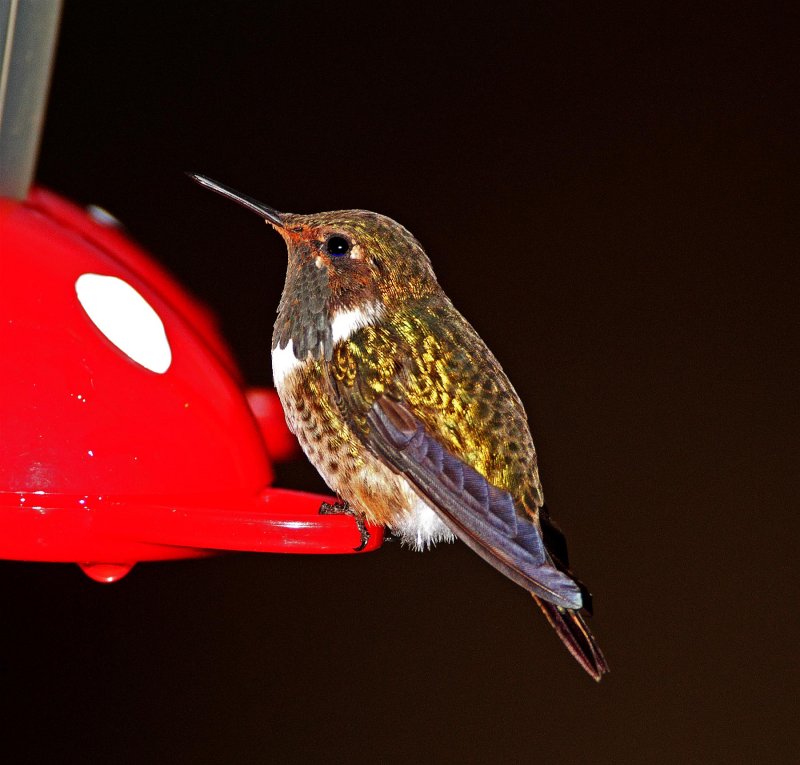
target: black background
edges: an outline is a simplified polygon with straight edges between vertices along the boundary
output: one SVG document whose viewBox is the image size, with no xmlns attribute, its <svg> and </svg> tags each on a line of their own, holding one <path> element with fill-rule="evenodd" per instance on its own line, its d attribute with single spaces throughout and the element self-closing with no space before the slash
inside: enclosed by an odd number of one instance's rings
<svg viewBox="0 0 800 765">
<path fill-rule="evenodd" d="M 10 709 L 1 722 L 0 760 L 20 762 L 703 762 L 791 762 L 797 750 L 794 564 L 797 557 L 794 434 L 796 293 L 789 280 L 789 145 L 794 142 L 790 47 L 780 37 L 786 21 L 756 7 L 647 4 L 611 11 L 605 4 L 535 3 L 457 8 L 424 4 L 114 3 L 73 1 L 65 9 L 38 175 L 42 183 L 81 203 L 98 202 L 124 221 L 134 236 L 215 311 L 250 383 L 270 384 L 268 339 L 285 271 L 284 244 L 253 216 L 190 184 L 183 170 L 206 172 L 284 211 L 362 207 L 386 213 L 408 226 L 425 245 L 444 288 L 500 358 L 529 411 L 549 504 L 570 538 L 573 563 L 595 592 L 595 627 L 613 670 L 598 686 L 579 671 L 524 594 L 458 544 L 421 555 L 390 545 L 370 556 L 306 557 L 241 555 L 195 562 L 142 565 L 114 587 L 92 584 L 75 566 L 0 564 L 2 694 Z M 314 470 L 301 462 L 280 469 L 280 485 L 325 491 Z"/>
</svg>

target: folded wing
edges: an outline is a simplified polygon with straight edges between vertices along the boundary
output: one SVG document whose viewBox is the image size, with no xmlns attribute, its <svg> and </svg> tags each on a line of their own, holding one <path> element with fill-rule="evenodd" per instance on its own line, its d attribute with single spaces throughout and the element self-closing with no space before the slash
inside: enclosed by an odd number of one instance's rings
<svg viewBox="0 0 800 765">
<path fill-rule="evenodd" d="M 554 566 L 546 551 L 540 530 L 533 521 L 519 513 L 510 494 L 490 484 L 481 474 L 447 450 L 424 426 L 403 403 L 381 395 L 374 402 L 366 417 L 369 428 L 369 444 L 372 451 L 394 471 L 404 476 L 460 539 L 493 566 L 513 581 L 545 601 L 566 609 L 579 609 L 582 605 L 581 589 L 573 580 Z"/>
</svg>

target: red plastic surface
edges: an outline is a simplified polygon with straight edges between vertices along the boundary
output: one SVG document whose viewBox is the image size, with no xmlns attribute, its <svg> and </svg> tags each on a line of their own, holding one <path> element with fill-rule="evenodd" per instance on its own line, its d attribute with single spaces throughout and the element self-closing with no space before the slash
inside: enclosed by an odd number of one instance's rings
<svg viewBox="0 0 800 765">
<path fill-rule="evenodd" d="M 325 496 L 267 487 L 245 503 L 241 497 L 197 496 L 189 506 L 183 497 L 179 504 L 161 496 L 85 495 L 9 492 L 0 492 L 0 557 L 17 558 L 20 550 L 26 560 L 57 561 L 114 561 L 127 562 L 192 557 L 210 550 L 310 553 L 349 553 L 360 544 L 360 536 L 351 517 L 319 515 L 320 503 L 332 499 Z M 382 529 L 374 527 L 365 551 L 377 549 L 382 542 Z"/>
<path fill-rule="evenodd" d="M 282 406 L 276 392 L 272 389 L 258 388 L 248 388 L 246 392 L 247 400 L 253 415 L 258 423 L 267 452 L 273 461 L 280 462 L 286 461 L 296 457 L 301 453 L 298 442 L 287 426 Z"/>
<path fill-rule="evenodd" d="M 326 497 L 266 488 L 273 478 L 270 460 L 290 457 L 297 449 L 273 391 L 251 390 L 245 399 L 233 361 L 208 312 L 185 293 L 175 281 L 117 230 L 94 221 L 81 210 L 45 191 L 35 191 L 24 204 L 0 200 L 0 432 L 0 558 L 121 563 L 202 555 L 209 550 L 253 550 L 279 552 L 351 552 L 360 540 L 351 517 L 317 515 L 319 505 Z M 76 297 L 76 281 L 83 273 L 115 276 L 134 288 L 160 317 L 173 354 L 170 365 L 162 375 L 133 361 L 98 329 Z M 114 569 L 94 569 L 95 579 L 113 581 Z M 368 551 L 381 545 L 382 531 L 373 527 Z"/>
</svg>

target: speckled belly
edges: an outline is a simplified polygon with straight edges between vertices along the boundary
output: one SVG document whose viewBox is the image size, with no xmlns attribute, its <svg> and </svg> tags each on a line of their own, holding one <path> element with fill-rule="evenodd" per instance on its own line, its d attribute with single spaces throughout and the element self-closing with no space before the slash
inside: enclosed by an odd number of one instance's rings
<svg viewBox="0 0 800 765">
<path fill-rule="evenodd" d="M 389 526 L 406 543 L 415 549 L 422 549 L 440 541 L 452 541 L 454 536 L 427 503 L 417 495 L 405 478 L 394 473 L 367 450 L 345 421 L 329 393 L 327 381 L 319 362 L 308 360 L 280 378 L 276 375 L 276 385 L 289 426 L 296 435 L 303 451 L 333 491 L 373 522 Z"/>
</svg>

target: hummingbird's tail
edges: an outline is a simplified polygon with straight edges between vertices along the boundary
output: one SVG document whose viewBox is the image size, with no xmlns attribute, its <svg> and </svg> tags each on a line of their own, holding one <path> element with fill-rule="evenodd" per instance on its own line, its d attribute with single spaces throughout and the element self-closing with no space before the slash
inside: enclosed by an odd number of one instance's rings
<svg viewBox="0 0 800 765">
<path fill-rule="evenodd" d="M 598 644 L 580 612 L 563 608 L 542 600 L 535 595 L 532 596 L 544 613 L 547 619 L 569 651 L 588 674 L 596 681 L 600 681 L 603 675 L 609 672 L 609 667 Z"/>
</svg>

